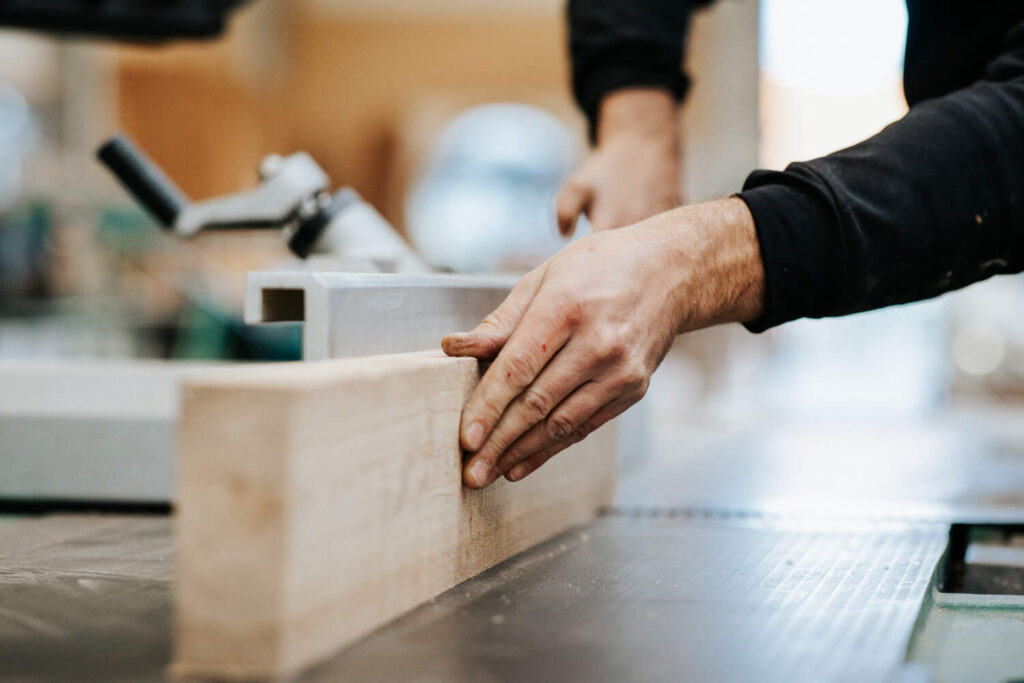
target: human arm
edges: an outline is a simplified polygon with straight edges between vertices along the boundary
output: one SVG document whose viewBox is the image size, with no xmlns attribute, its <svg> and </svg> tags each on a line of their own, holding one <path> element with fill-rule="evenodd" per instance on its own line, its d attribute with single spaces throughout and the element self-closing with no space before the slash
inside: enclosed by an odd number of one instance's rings
<svg viewBox="0 0 1024 683">
<path fill-rule="evenodd" d="M 906 117 L 863 143 L 821 159 L 792 165 L 782 172 L 754 172 L 739 197 L 751 211 L 723 211 L 739 200 L 680 208 L 621 231 L 593 235 L 572 245 L 525 279 L 501 309 L 468 336 L 449 337 L 444 346 L 449 353 L 497 359 L 465 408 L 461 434 L 464 447 L 472 453 L 464 476 L 473 487 L 502 473 L 517 480 L 636 400 L 675 332 L 735 319 L 758 331 L 800 316 L 838 315 L 934 296 L 995 274 L 1024 271 L 1024 28 L 1009 31 L 1002 54 L 989 64 L 983 80 L 956 92 L 917 104 Z M 596 381 L 610 400 L 587 417 L 587 410 L 571 410 L 561 391 L 543 390 L 555 361 L 541 340 L 558 333 L 559 349 L 573 340 L 579 360 L 557 384 L 574 388 L 570 397 Z M 636 238 L 655 246 L 636 264 Z M 497 467 L 480 480 L 472 469 L 481 462 Z M 478 420 L 483 424 L 479 434 L 469 432 Z"/>
<path fill-rule="evenodd" d="M 706 0 L 568 0 L 567 12 L 573 95 L 591 126 L 592 137 L 596 137 L 596 125 L 601 102 L 609 93 L 626 88 L 647 88 L 664 90 L 676 101 L 682 100 L 689 86 L 689 79 L 682 71 L 685 38 L 691 14 L 695 6 L 707 4 Z"/>
<path fill-rule="evenodd" d="M 766 272 L 765 311 L 749 328 L 759 331 L 799 317 L 835 316 L 932 297 L 996 274 L 1024 271 L 1024 27 L 1023 23 L 1006 32 L 1000 53 L 989 62 L 980 81 L 956 91 L 915 104 L 907 115 L 860 144 L 819 159 L 790 165 L 784 172 L 758 171 L 750 176 L 740 197 L 749 204 L 756 221 Z"/>
<path fill-rule="evenodd" d="M 685 37 L 693 6 L 705 3 L 682 0 L 570 0 L 568 4 L 569 37 L 574 97 L 587 118 L 594 147 L 575 174 L 567 180 L 555 203 L 559 227 L 564 234 L 571 233 L 580 214 L 586 213 L 595 232 L 625 226 L 679 205 L 680 144 L 677 121 L 677 104 L 684 98 L 690 82 L 682 70 Z"/>
</svg>

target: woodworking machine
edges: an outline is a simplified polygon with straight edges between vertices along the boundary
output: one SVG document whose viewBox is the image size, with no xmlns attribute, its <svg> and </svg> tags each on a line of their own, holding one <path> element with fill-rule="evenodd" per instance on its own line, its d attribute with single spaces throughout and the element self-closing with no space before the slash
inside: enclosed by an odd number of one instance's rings
<svg viewBox="0 0 1024 683">
<path fill-rule="evenodd" d="M 431 271 L 379 213 L 349 187 L 330 194 L 328 176 L 308 154 L 300 152 L 287 156 L 269 155 L 259 166 L 260 184 L 253 190 L 194 203 L 125 135 L 116 135 L 98 150 L 99 158 L 161 226 L 180 237 L 188 238 L 207 230 L 240 229 L 282 229 L 291 253 L 303 259 L 316 255 L 327 255 L 334 261 L 332 269 L 364 272 L 423 273 Z"/>
<path fill-rule="evenodd" d="M 116 136 L 101 147 L 99 157 L 164 228 L 182 239 L 220 229 L 270 229 L 282 231 L 291 251 L 305 260 L 283 270 L 250 273 L 246 284 L 245 319 L 249 323 L 302 323 L 303 360 L 312 360 L 438 349 L 444 334 L 471 328 L 500 304 L 516 278 L 498 275 L 474 276 L 433 273 L 380 214 L 349 188 L 331 193 L 327 176 L 307 153 L 268 157 L 260 166 L 260 184 L 248 192 L 192 203 L 177 186 L 125 136 Z M 0 365 L 0 472 L 0 501 L 79 501 L 165 505 L 174 500 L 174 430 L 177 422 L 179 385 L 183 375 L 205 371 L 201 365 L 133 363 L 101 364 L 89 369 L 64 364 Z M 147 395 L 141 406 L 134 396 Z"/>
<path fill-rule="evenodd" d="M 97 156 L 164 228 L 185 239 L 207 230 L 230 229 L 281 229 L 291 252 L 300 258 L 320 257 L 316 267 L 249 273 L 245 307 L 246 323 L 303 322 L 303 358 L 307 361 L 439 348 L 444 334 L 471 328 L 499 305 L 513 285 L 516 277 L 500 275 L 454 275 L 433 272 L 380 214 L 349 187 L 330 194 L 327 175 L 307 153 L 299 152 L 286 157 L 269 155 L 259 167 L 260 184 L 254 190 L 192 203 L 160 169 L 124 135 L 115 136 L 101 147 Z"/>
</svg>

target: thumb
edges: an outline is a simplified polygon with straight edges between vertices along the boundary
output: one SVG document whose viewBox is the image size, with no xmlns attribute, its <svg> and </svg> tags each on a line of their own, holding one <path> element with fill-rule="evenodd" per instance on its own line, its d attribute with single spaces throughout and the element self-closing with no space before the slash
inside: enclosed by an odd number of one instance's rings
<svg viewBox="0 0 1024 683">
<path fill-rule="evenodd" d="M 535 295 L 541 279 L 540 267 L 520 279 L 501 305 L 470 332 L 450 334 L 442 340 L 442 349 L 448 356 L 469 356 L 484 360 L 491 360 L 496 356 L 519 324 Z"/>
<path fill-rule="evenodd" d="M 590 183 L 582 181 L 578 176 L 572 176 L 565 182 L 556 198 L 555 206 L 558 225 L 560 232 L 565 236 L 571 235 L 574 230 L 578 218 L 581 213 L 587 211 L 593 199 L 594 193 L 593 187 Z"/>
</svg>

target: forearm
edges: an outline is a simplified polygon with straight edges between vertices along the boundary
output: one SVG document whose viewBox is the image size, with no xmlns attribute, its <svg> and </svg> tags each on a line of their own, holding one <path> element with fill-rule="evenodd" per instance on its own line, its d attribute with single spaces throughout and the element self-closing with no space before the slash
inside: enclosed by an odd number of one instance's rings
<svg viewBox="0 0 1024 683">
<path fill-rule="evenodd" d="M 744 202 L 734 197 L 677 208 L 625 229 L 650 244 L 653 252 L 658 254 L 658 267 L 671 279 L 670 288 L 674 309 L 678 314 L 678 334 L 722 323 L 753 321 L 762 314 L 764 291 L 764 270 L 753 217 Z"/>
<path fill-rule="evenodd" d="M 677 102 L 666 89 L 655 87 L 634 87 L 611 92 L 602 99 L 598 112 L 596 138 L 598 144 L 604 144 L 625 137 L 645 139 L 671 145 L 678 145 Z"/>
</svg>

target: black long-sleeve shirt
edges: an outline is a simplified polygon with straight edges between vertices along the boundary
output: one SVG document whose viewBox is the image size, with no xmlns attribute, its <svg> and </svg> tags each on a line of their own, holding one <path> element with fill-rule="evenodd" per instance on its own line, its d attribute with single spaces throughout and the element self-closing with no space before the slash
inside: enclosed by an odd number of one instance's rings
<svg viewBox="0 0 1024 683">
<path fill-rule="evenodd" d="M 783 171 L 754 171 L 738 196 L 746 202 L 754 216 L 765 269 L 766 293 L 764 315 L 747 326 L 757 332 L 796 318 L 840 315 L 931 297 L 998 274 L 1024 271 L 1024 0 L 908 0 L 908 30 L 904 68 L 904 91 L 911 109 L 906 116 L 860 144 L 818 159 L 791 164 Z M 683 43 L 690 13 L 696 3 L 685 0 L 568 0 L 574 93 L 593 123 L 601 98 L 611 90 L 640 85 L 664 87 L 681 99 L 689 81 L 681 72 Z"/>
</svg>

